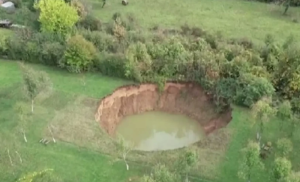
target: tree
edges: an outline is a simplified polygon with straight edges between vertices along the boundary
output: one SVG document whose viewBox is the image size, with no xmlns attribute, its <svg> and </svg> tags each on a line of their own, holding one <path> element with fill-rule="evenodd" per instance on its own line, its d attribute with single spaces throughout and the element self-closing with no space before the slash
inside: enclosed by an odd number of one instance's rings
<svg viewBox="0 0 300 182">
<path fill-rule="evenodd" d="M 185 181 L 188 182 L 189 180 L 188 175 L 194 165 L 196 164 L 198 157 L 197 151 L 194 149 L 189 149 L 191 150 L 186 150 L 182 153 L 177 162 L 177 167 L 179 171 L 185 175 Z"/>
<path fill-rule="evenodd" d="M 276 113 L 276 110 L 270 106 L 271 101 L 272 100 L 268 98 L 264 98 L 260 100 L 253 105 L 252 106 L 252 113 L 255 123 L 258 122 L 259 122 L 259 129 L 257 132 L 257 138 L 259 142 L 259 146 L 260 145 L 261 139 L 265 123 L 269 121 L 272 116 Z"/>
<path fill-rule="evenodd" d="M 279 105 L 277 113 L 277 116 L 284 120 L 286 119 L 290 119 L 291 118 L 293 113 L 292 112 L 292 108 L 291 103 L 287 100 L 284 101 Z"/>
<path fill-rule="evenodd" d="M 28 118 L 27 117 L 26 107 L 24 103 L 20 102 L 18 102 L 15 106 L 15 110 L 19 118 L 19 120 L 21 124 L 21 131 L 23 134 L 24 141 L 27 143 L 26 131 L 25 133 Z"/>
<path fill-rule="evenodd" d="M 45 92 L 51 89 L 52 88 L 52 84 L 50 79 L 46 73 L 42 71 L 37 71 L 29 67 L 22 63 L 19 64 L 22 72 L 24 87 L 25 93 L 27 97 L 31 100 L 31 111 L 33 114 L 34 108 L 34 101 L 35 99 L 40 93 Z"/>
<path fill-rule="evenodd" d="M 154 166 L 153 171 L 150 175 L 145 175 L 141 180 L 141 182 L 179 182 L 179 176 L 174 173 L 170 172 L 168 168 L 164 165 L 162 164 L 158 164 Z"/>
<path fill-rule="evenodd" d="M 291 172 L 292 166 L 291 162 L 287 159 L 283 157 L 284 158 L 280 157 L 275 159 L 273 169 L 273 173 L 275 180 L 280 181 L 280 180 L 284 180 L 288 177 L 290 176 Z"/>
<path fill-rule="evenodd" d="M 251 141 L 249 141 L 247 147 L 243 149 L 242 148 L 243 158 L 242 163 L 240 169 L 238 173 L 238 176 L 242 179 L 244 179 L 250 182 L 252 178 L 252 174 L 254 174 L 254 170 L 257 169 L 263 169 L 263 164 L 260 159 L 260 147 L 258 143 Z"/>
<path fill-rule="evenodd" d="M 277 142 L 277 151 L 280 156 L 284 157 L 288 155 L 293 149 L 293 145 L 291 141 L 290 140 L 286 138 L 281 138 L 283 139 L 279 139 Z"/>
<path fill-rule="evenodd" d="M 133 146 L 128 142 L 125 141 L 124 138 L 119 136 L 116 142 L 116 146 L 118 151 L 121 153 L 124 163 L 125 161 L 126 169 L 129 170 L 129 165 L 126 160 L 126 158 L 129 152 L 132 151 Z"/>
<path fill-rule="evenodd" d="M 285 181 L 288 182 L 300 182 L 300 172 L 293 172 L 295 171 L 291 172 L 291 174 L 287 177 L 286 177 Z"/>
<path fill-rule="evenodd" d="M 295 129 L 296 126 L 295 126 L 298 120 L 294 114 L 293 116 L 292 104 L 287 100 L 285 101 L 284 101 L 279 105 L 277 113 L 277 116 L 282 120 L 280 124 L 280 130 L 282 130 L 283 126 L 283 121 L 286 121 L 287 123 L 289 135 L 292 137 L 294 133 Z"/>
<path fill-rule="evenodd" d="M 41 30 L 44 32 L 53 32 L 65 35 L 69 32 L 79 19 L 76 8 L 71 6 L 67 3 L 64 2 L 64 0 L 39 0 L 38 3 L 35 3 L 35 8 L 39 10 L 40 10 L 39 21 L 41 24 Z"/>
<path fill-rule="evenodd" d="M 290 6 L 291 2 L 291 0 L 287 0 L 284 2 L 285 8 L 283 15 L 284 14 L 285 16 Z"/>
</svg>

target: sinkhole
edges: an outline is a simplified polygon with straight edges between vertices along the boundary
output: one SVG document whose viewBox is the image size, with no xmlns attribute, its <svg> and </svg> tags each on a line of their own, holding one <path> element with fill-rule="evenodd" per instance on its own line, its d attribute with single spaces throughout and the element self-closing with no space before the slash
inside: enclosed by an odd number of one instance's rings
<svg viewBox="0 0 300 182">
<path fill-rule="evenodd" d="M 208 95 L 198 84 L 192 83 L 187 83 L 167 82 L 164 87 L 160 92 L 156 84 L 152 84 L 130 85 L 121 87 L 117 89 L 111 94 L 103 98 L 99 103 L 95 118 L 100 124 L 110 135 L 114 136 L 118 134 L 128 142 L 133 144 L 135 150 L 146 151 L 158 151 L 175 149 L 184 147 L 195 143 L 199 141 L 207 135 L 219 128 L 224 127 L 231 121 L 231 108 L 226 109 L 223 113 L 217 113 L 214 105 L 212 101 L 212 96 Z"/>
</svg>

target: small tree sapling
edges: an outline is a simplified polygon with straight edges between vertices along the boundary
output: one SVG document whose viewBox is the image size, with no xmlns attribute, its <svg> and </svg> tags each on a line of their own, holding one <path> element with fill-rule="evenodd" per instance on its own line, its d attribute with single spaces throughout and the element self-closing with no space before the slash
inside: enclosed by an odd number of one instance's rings
<svg viewBox="0 0 300 182">
<path fill-rule="evenodd" d="M 179 160 L 177 162 L 177 167 L 179 172 L 184 174 L 185 176 L 185 181 L 188 182 L 189 180 L 188 175 L 190 172 L 192 168 L 196 163 L 198 159 L 198 155 L 196 149 L 187 149 L 186 151 L 185 149 L 179 158 Z"/>
<path fill-rule="evenodd" d="M 116 143 L 117 150 L 121 153 L 123 161 L 125 162 L 126 168 L 128 171 L 129 169 L 129 164 L 127 162 L 126 158 L 129 152 L 132 151 L 133 147 L 133 145 L 132 145 L 128 142 L 125 141 L 123 137 L 119 136 Z"/>
<path fill-rule="evenodd" d="M 17 102 L 15 106 L 15 110 L 18 116 L 20 125 L 21 127 L 21 131 L 23 135 L 24 140 L 27 144 L 26 130 L 25 132 L 27 126 L 28 118 L 28 112 L 27 114 L 25 103 L 21 102 Z"/>
<path fill-rule="evenodd" d="M 292 170 L 292 165 L 290 161 L 284 157 L 280 157 L 275 159 L 273 169 L 273 174 L 276 181 L 280 181 L 286 179 L 291 174 Z"/>
<path fill-rule="evenodd" d="M 241 179 L 244 179 L 248 181 L 249 182 L 251 182 L 252 176 L 254 174 L 254 170 L 257 169 L 263 169 L 263 164 L 260 159 L 260 147 L 258 143 L 251 141 L 249 141 L 247 147 L 243 149 L 242 148 L 243 158 L 238 175 Z"/>
<path fill-rule="evenodd" d="M 20 63 L 20 68 L 21 68 L 24 86 L 25 93 L 27 97 L 31 100 L 31 111 L 33 114 L 34 110 L 34 101 L 35 99 L 38 95 L 39 94 L 44 91 L 44 92 L 52 88 L 52 84 L 49 77 L 48 76 L 45 72 L 41 71 L 37 71 L 29 67 L 22 63 Z"/>
</svg>

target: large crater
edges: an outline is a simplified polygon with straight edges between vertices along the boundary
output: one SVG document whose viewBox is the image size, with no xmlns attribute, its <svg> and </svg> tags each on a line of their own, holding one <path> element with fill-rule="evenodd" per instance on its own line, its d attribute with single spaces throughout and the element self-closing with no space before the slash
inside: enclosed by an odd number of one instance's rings
<svg viewBox="0 0 300 182">
<path fill-rule="evenodd" d="M 179 114 L 187 116 L 192 119 L 197 121 L 197 122 L 203 129 L 206 135 L 207 135 L 215 130 L 225 126 L 231 121 L 231 110 L 230 108 L 221 113 L 216 113 L 214 104 L 213 104 L 211 96 L 207 95 L 203 89 L 199 85 L 192 83 L 177 83 L 169 82 L 165 84 L 163 91 L 159 92 L 157 85 L 153 84 L 130 85 L 121 87 L 115 90 L 112 94 L 107 96 L 100 101 L 95 117 L 96 121 L 100 122 L 101 126 L 111 135 L 115 135 L 117 126 L 124 118 L 132 115 L 144 113 L 150 111 L 160 111 L 173 114 Z M 132 132 L 137 132 L 133 130 Z"/>
</svg>

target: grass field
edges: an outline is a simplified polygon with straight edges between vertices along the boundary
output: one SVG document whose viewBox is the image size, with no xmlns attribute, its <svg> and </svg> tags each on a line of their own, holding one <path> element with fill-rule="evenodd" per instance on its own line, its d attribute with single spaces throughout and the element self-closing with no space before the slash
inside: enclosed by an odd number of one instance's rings
<svg viewBox="0 0 300 182">
<path fill-rule="evenodd" d="M 38 142 L 44 136 L 44 130 L 48 122 L 52 120 L 56 112 L 63 108 L 63 105 L 72 100 L 72 95 L 80 93 L 87 96 L 99 98 L 107 94 L 115 88 L 127 82 L 113 79 L 96 75 L 87 75 L 87 86 L 84 91 L 81 86 L 80 78 L 60 71 L 49 68 L 36 66 L 47 71 L 54 83 L 55 94 L 53 99 L 58 99 L 51 101 L 51 97 L 46 102 L 37 102 L 36 109 L 34 115 L 30 121 L 27 132 L 28 143 L 25 143 L 18 129 L 18 120 L 14 113 L 13 107 L 16 102 L 24 100 L 22 96 L 20 85 L 21 79 L 19 68 L 15 62 L 7 61 L 0 61 L 0 136 L 1 140 L 0 145 L 0 181 L 11 182 L 24 175 L 31 172 L 52 168 L 57 175 L 62 177 L 63 181 L 77 182 L 88 181 L 100 181 L 107 182 L 123 181 L 140 170 L 134 168 L 128 172 L 126 171 L 123 163 L 116 163 L 111 165 L 111 159 L 94 151 L 85 149 L 69 143 L 59 142 L 55 145 L 44 146 Z M 13 166 L 10 164 L 7 152 L 8 148 L 12 157 Z M 24 163 L 20 163 L 19 159 L 15 152 L 19 151 Z M 69 93 L 67 94 L 58 94 L 60 93 Z"/>
<path fill-rule="evenodd" d="M 20 128 L 20 122 L 14 110 L 15 104 L 20 101 L 27 102 L 30 110 L 30 105 L 27 99 L 23 96 L 21 72 L 16 62 L 7 60 L 0 60 L 0 182 L 15 182 L 19 177 L 32 172 L 47 169 L 54 169 L 54 174 L 58 176 L 65 182 L 125 182 L 130 177 L 137 178 L 150 171 L 150 167 L 155 163 L 162 162 L 172 167 L 179 151 L 149 153 L 149 154 L 134 152 L 129 156 L 130 170 L 126 171 L 123 161 L 114 162 L 117 155 L 113 145 L 108 137 L 94 120 L 94 113 L 99 99 L 110 93 L 116 88 L 132 82 L 104 76 L 98 73 L 90 73 L 82 75 L 69 73 L 60 69 L 38 65 L 30 65 L 36 69 L 42 70 L 48 73 L 53 83 L 53 91 L 48 95 L 42 95 L 36 100 L 34 113 L 29 119 L 25 129 L 29 143 L 25 143 Z M 141 28 L 150 28 L 154 26 L 165 28 L 177 28 L 186 23 L 192 26 L 200 27 L 209 32 L 220 32 L 227 38 L 236 38 L 247 37 L 259 43 L 263 41 L 265 35 L 270 33 L 274 35 L 278 41 L 284 41 L 288 36 L 293 35 L 298 39 L 300 35 L 299 27 L 300 13 L 299 8 L 291 8 L 287 16 L 282 16 L 283 8 L 275 5 L 239 0 L 228 0 L 224 1 L 216 0 L 154 0 L 150 1 L 142 0 L 129 0 L 129 6 L 122 6 L 120 0 L 107 0 L 107 5 L 102 9 L 102 0 L 90 0 L 93 8 L 93 12 L 100 20 L 105 22 L 110 21 L 113 14 L 117 12 L 135 17 Z M 232 122 L 226 128 L 211 135 L 197 145 L 200 156 L 199 162 L 193 172 L 192 182 L 241 182 L 237 175 L 241 158 L 241 150 L 246 144 L 249 139 L 255 140 L 256 128 L 252 123 L 249 110 L 238 107 L 234 107 Z M 274 145 L 279 138 L 287 136 L 289 128 L 283 128 L 281 120 L 274 118 L 266 126 L 263 142 L 271 141 Z M 300 171 L 300 158 L 297 152 L 300 150 L 300 125 L 296 126 L 295 133 L 291 139 L 294 145 L 294 151 L 287 157 L 293 162 L 293 170 Z M 252 181 L 260 181 L 273 182 L 268 172 L 275 157 L 274 152 L 263 162 L 267 165 L 265 170 L 258 171 Z M 41 138 L 52 139 L 47 127 L 51 125 L 57 144 L 51 143 L 46 147 L 38 142 Z M 11 35 L 8 30 L 0 29 L 0 36 Z M 22 163 L 17 155 L 16 151 L 21 155 Z M 8 149 L 12 159 L 12 165 L 9 158 Z"/>
<path fill-rule="evenodd" d="M 150 0 L 133 0 L 129 1 L 129 5 L 125 7 L 121 5 L 121 1 L 117 0 L 108 0 L 106 6 L 102 9 L 102 1 L 92 0 L 93 11 L 100 20 L 107 21 L 111 20 L 113 14 L 117 12 L 125 15 L 129 14 L 136 18 L 139 24 L 143 27 L 150 28 L 155 26 L 173 28 L 177 28 L 186 23 L 192 26 L 200 27 L 209 32 L 221 32 L 226 38 L 230 37 L 239 38 L 247 37 L 260 42 L 265 38 L 266 34 L 272 34 L 276 37 L 278 41 L 282 41 L 292 34 L 296 37 L 300 37 L 300 24 L 293 21 L 300 21 L 300 13 L 299 8 L 291 8 L 289 11 L 287 16 L 281 16 L 284 8 L 274 5 L 243 0 L 228 0 L 224 1 L 216 0 Z"/>
</svg>

